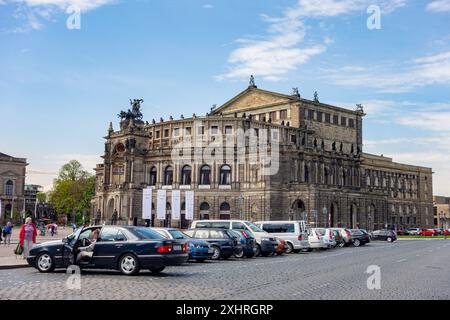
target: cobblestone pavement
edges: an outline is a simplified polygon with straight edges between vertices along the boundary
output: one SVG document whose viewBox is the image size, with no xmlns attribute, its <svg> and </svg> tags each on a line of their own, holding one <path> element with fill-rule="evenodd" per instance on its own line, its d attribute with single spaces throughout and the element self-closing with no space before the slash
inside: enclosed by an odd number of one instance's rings
<svg viewBox="0 0 450 320">
<path fill-rule="evenodd" d="M 392 244 L 377 242 L 358 248 L 339 248 L 328 251 L 286 255 L 279 257 L 274 257 L 187 264 L 183 266 L 167 268 L 161 275 L 153 275 L 145 270 L 135 277 L 123 276 L 114 271 L 104 271 L 86 270 L 81 274 L 81 290 L 68 290 L 66 284 L 68 277 L 64 270 L 50 274 L 41 274 L 33 268 L 10 270 L 0 270 L 0 299 L 187 299 L 253 299 L 257 300 L 274 299 L 450 299 L 450 240 L 434 241 L 417 241 L 399 241 Z M 366 273 L 368 265 L 378 265 L 381 269 L 381 290 L 371 290 L 367 289 L 367 280 L 370 275 Z"/>
</svg>

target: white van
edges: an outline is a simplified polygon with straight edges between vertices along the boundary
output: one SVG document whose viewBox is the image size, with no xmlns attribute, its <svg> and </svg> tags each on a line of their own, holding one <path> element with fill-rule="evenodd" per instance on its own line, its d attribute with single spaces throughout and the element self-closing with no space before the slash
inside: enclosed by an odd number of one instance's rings
<svg viewBox="0 0 450 320">
<path fill-rule="evenodd" d="M 309 249 L 310 247 L 308 239 L 308 229 L 307 225 L 305 221 L 260 221 L 254 223 L 263 230 L 276 237 L 285 240 L 287 244 L 286 253 L 298 252 L 302 250 L 305 251 Z"/>
<path fill-rule="evenodd" d="M 277 239 L 261 229 L 252 222 L 248 221 L 240 220 L 194 220 L 191 225 L 191 229 L 206 228 L 220 228 L 238 230 L 246 230 L 250 232 L 254 237 L 256 241 L 257 245 L 255 256 L 262 254 L 264 255 L 273 253 L 278 245 Z"/>
</svg>

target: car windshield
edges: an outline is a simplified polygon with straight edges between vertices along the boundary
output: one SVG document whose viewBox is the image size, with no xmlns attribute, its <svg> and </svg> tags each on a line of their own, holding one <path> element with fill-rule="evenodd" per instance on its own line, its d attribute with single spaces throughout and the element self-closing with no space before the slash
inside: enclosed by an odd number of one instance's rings
<svg viewBox="0 0 450 320">
<path fill-rule="evenodd" d="M 254 232 L 264 232 L 264 231 L 254 224 L 251 222 L 247 221 L 245 222 L 248 227 Z"/>
<path fill-rule="evenodd" d="M 182 232 L 178 230 L 169 230 L 168 232 L 171 234 L 174 239 L 186 239 L 188 236 Z"/>
<path fill-rule="evenodd" d="M 143 227 L 136 227 L 129 230 L 131 231 L 140 238 L 147 239 L 166 239 L 164 236 L 157 232 Z"/>
</svg>

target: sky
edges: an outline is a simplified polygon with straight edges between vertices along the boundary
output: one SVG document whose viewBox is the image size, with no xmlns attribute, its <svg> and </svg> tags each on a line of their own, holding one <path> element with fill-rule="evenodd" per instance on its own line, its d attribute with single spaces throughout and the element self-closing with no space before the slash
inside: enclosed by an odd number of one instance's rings
<svg viewBox="0 0 450 320">
<path fill-rule="evenodd" d="M 396 161 L 434 168 L 434 194 L 450 196 L 450 41 L 450 0 L 282 0 L 276 1 L 236 0 L 0 0 L 0 152 L 29 159 L 27 182 L 43 185 L 48 191 L 61 165 L 76 158 L 91 172 L 104 150 L 104 140 L 110 121 L 118 128 L 118 112 L 129 107 L 129 98 L 144 98 L 143 113 L 146 120 L 207 113 L 213 104 L 221 105 L 247 87 L 249 76 L 254 73 L 258 88 L 289 94 L 297 86 L 302 97 L 311 99 L 317 89 L 320 101 L 353 109 L 357 103 L 362 103 L 367 114 L 363 121 L 364 151 L 391 157 Z"/>
</svg>

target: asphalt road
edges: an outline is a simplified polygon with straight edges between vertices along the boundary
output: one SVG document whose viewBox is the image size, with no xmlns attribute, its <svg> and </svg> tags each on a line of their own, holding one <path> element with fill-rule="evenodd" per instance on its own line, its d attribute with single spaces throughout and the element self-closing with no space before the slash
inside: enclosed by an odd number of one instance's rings
<svg viewBox="0 0 450 320">
<path fill-rule="evenodd" d="M 450 240 L 411 240 L 392 243 L 374 242 L 359 248 L 338 248 L 328 251 L 286 255 L 279 257 L 259 258 L 200 263 L 190 263 L 184 266 L 167 268 L 161 275 L 154 275 L 144 270 L 136 277 L 121 276 L 117 271 L 106 271 L 84 270 L 81 275 L 80 289 L 76 289 L 76 282 L 72 282 L 72 289 L 68 289 L 67 282 L 70 276 L 61 270 L 51 274 L 42 274 L 32 268 L 9 270 L 0 270 L 0 299 L 141 299 L 249 299 L 253 300 L 276 299 L 300 300 L 321 299 L 450 299 Z M 367 281 L 371 274 L 365 273 L 370 265 L 380 266 L 381 289 L 368 290 Z"/>
</svg>

